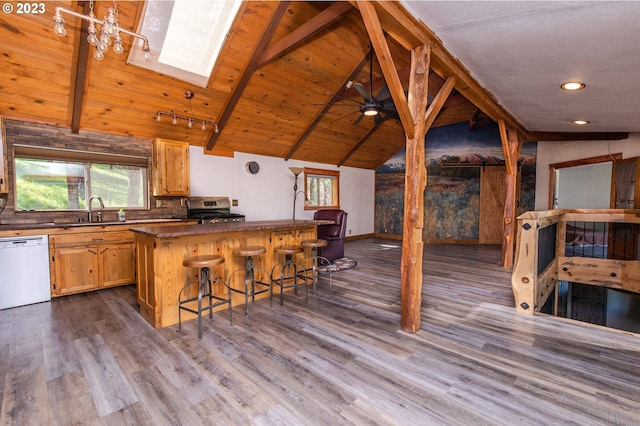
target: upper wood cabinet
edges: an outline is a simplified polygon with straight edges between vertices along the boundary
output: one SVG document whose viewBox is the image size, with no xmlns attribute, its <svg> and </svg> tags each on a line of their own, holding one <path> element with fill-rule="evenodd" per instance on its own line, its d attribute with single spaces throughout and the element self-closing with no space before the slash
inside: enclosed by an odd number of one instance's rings
<svg viewBox="0 0 640 426">
<path fill-rule="evenodd" d="M 156 138 L 153 143 L 153 196 L 188 196 L 190 191 L 189 186 L 189 144 L 185 142 Z"/>
<path fill-rule="evenodd" d="M 8 178 L 7 163 L 7 145 L 6 138 L 5 125 L 3 116 L 0 116 L 0 194 L 5 194 L 9 192 Z"/>
</svg>

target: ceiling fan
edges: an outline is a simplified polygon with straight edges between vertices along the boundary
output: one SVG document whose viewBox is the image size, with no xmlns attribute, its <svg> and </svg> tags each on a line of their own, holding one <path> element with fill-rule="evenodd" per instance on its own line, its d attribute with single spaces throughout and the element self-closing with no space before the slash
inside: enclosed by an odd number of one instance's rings
<svg viewBox="0 0 640 426">
<path fill-rule="evenodd" d="M 354 120 L 353 125 L 360 123 L 364 117 L 373 117 L 376 126 L 387 120 L 392 118 L 399 119 L 399 117 L 388 87 L 386 83 L 374 97 L 373 94 L 373 49 L 370 48 L 369 90 L 367 91 L 363 84 L 357 82 L 349 81 L 346 86 L 347 89 L 353 87 L 363 99 L 361 103 L 349 98 L 345 98 L 335 95 L 343 100 L 353 102 L 358 105 L 358 110 L 352 112 L 360 112 L 360 115 Z"/>
</svg>

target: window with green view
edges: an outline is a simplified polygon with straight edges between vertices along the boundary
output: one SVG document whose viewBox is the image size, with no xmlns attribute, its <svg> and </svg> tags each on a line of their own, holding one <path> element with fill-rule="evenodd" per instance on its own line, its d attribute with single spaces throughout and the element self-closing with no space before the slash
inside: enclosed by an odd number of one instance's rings
<svg viewBox="0 0 640 426">
<path fill-rule="evenodd" d="M 102 199 L 105 207 L 114 209 L 125 208 L 148 208 L 147 168 L 133 165 L 109 164 L 95 162 L 69 161 L 19 157 L 17 153 L 15 159 L 16 210 L 87 210 L 87 201 L 95 194 Z"/>
</svg>

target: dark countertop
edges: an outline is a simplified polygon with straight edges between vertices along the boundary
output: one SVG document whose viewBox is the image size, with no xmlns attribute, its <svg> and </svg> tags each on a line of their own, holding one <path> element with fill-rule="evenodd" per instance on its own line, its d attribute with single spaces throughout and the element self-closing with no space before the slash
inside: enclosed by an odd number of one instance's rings
<svg viewBox="0 0 640 426">
<path fill-rule="evenodd" d="M 125 225 L 136 226 L 143 224 L 160 223 L 172 223 L 184 221 L 194 221 L 191 219 L 137 219 L 133 220 L 100 222 L 55 222 L 33 223 L 7 224 L 0 224 L 0 231 L 27 230 L 58 228 L 73 228 L 86 227 L 113 226 L 117 225 L 121 226 Z"/>
<path fill-rule="evenodd" d="M 242 222 L 195 224 L 168 226 L 157 225 L 131 228 L 131 231 L 158 238 L 170 238 L 221 233 L 272 230 L 298 228 L 334 223 L 332 221 L 320 220 L 271 220 L 267 221 L 256 221 Z"/>
</svg>

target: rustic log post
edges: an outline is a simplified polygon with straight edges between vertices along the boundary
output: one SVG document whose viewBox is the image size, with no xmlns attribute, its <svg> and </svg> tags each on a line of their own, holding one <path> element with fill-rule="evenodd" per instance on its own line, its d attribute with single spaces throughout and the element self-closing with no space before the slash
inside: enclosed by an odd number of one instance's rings
<svg viewBox="0 0 640 426">
<path fill-rule="evenodd" d="M 401 327 L 404 332 L 417 332 L 420 328 L 420 313 L 421 303 L 423 244 L 422 235 L 424 224 L 424 193 L 427 177 L 425 163 L 425 135 L 426 129 L 424 115 L 426 110 L 430 53 L 430 46 L 424 45 L 411 50 L 411 68 L 409 88 L 408 103 L 414 124 L 414 134 L 412 138 L 407 135 L 406 142 L 405 199 L 401 269 L 402 301 Z"/>
<path fill-rule="evenodd" d="M 513 130 L 506 131 L 503 120 L 499 120 L 499 129 L 504 153 L 506 169 L 505 180 L 505 198 L 503 218 L 502 261 L 502 267 L 509 268 L 513 267 L 514 244 L 516 209 L 516 194 L 518 171 L 517 162 L 519 157 L 522 144 L 518 141 L 517 131 Z"/>
<path fill-rule="evenodd" d="M 518 236 L 516 248 L 516 262 L 513 268 L 512 277 L 512 288 L 515 302 L 515 306 L 518 312 L 533 315 L 535 312 L 536 290 L 537 286 L 536 282 L 537 278 L 538 240 L 537 236 L 538 230 L 538 224 L 536 218 L 531 218 L 525 219 L 521 216 L 518 220 Z"/>
</svg>

